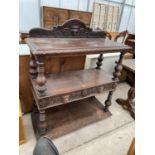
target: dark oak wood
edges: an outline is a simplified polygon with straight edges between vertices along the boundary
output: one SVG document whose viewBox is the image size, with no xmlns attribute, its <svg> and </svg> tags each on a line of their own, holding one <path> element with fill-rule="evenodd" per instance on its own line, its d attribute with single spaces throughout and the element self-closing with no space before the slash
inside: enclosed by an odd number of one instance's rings
<svg viewBox="0 0 155 155">
<path fill-rule="evenodd" d="M 120 73 L 122 69 L 122 62 L 124 54 L 125 53 L 121 53 L 120 55 L 119 62 L 118 60 L 117 64 L 115 68 L 115 72 L 113 74 L 113 78 L 112 79 L 116 82 L 117 82 L 120 75 Z M 112 102 L 111 103 L 113 92 L 115 91 L 110 91 L 108 95 L 107 100 L 105 102 L 105 106 L 104 110 L 105 112 L 109 111 L 109 106 L 111 106 Z"/>
<path fill-rule="evenodd" d="M 101 38 L 95 38 L 97 39 L 91 38 L 28 38 L 26 42 L 28 42 L 27 43 L 31 49 L 33 54 L 36 55 L 41 55 L 60 56 L 58 55 L 65 56 L 73 56 L 91 54 L 108 53 L 112 53 L 121 52 L 119 51 L 126 53 L 126 52 L 131 50 L 131 47 L 130 47 L 126 45 L 114 42 L 113 41 Z"/>
<path fill-rule="evenodd" d="M 32 117 L 34 129 L 37 139 L 41 136 L 46 135 L 47 138 L 53 139 L 66 134 L 74 131 L 80 128 L 97 121 L 102 120 L 112 115 L 111 114 L 110 112 L 103 112 L 104 106 L 94 97 L 90 97 L 92 98 L 88 98 L 81 100 L 72 102 L 72 103 L 64 105 L 54 107 L 46 110 L 47 124 L 47 132 L 43 134 L 40 130 L 39 125 L 39 113 L 32 113 Z"/>
<path fill-rule="evenodd" d="M 129 89 L 128 94 L 128 98 L 126 100 L 118 98 L 116 101 L 118 104 L 122 105 L 122 107 L 130 112 L 131 116 L 135 119 L 135 100 L 134 102 L 135 94 L 135 60 L 133 59 L 129 59 L 131 60 L 124 60 L 123 63 L 123 68 L 127 69 L 128 71 L 132 73 L 133 77 L 132 82 L 133 80 L 133 86 Z"/>
<path fill-rule="evenodd" d="M 103 55 L 104 54 L 100 54 L 98 58 L 98 60 L 96 64 L 97 65 L 96 69 L 101 69 L 103 58 L 104 60 Z"/>
<path fill-rule="evenodd" d="M 38 73 L 36 78 L 30 74 L 31 76 L 32 90 L 34 98 L 40 114 L 40 118 L 44 118 L 39 120 L 39 130 L 42 134 L 46 133 L 47 128 L 46 125 L 48 120 L 47 119 L 45 111 L 51 107 L 57 106 L 63 104 L 68 104 L 71 102 L 93 96 L 99 93 L 106 91 L 110 91 L 103 110 L 108 113 L 111 102 L 112 94 L 116 87 L 116 83 L 120 74 L 122 60 L 125 53 L 129 50 L 131 50 L 131 47 L 105 39 L 107 34 L 103 31 L 93 31 L 82 22 L 78 20 L 73 19 L 65 22 L 62 26 L 59 26 L 51 30 L 37 28 L 30 30 L 29 35 L 30 37 L 26 41 L 29 46 L 31 50 L 31 55 L 34 56 L 38 69 L 37 68 Z M 50 56 L 55 57 L 87 55 L 85 54 L 101 54 L 99 60 L 97 69 L 67 72 L 56 74 L 45 74 L 46 72 L 45 68 L 46 64 L 45 57 Z M 114 77 L 112 78 L 105 74 L 103 70 L 99 70 L 101 65 L 102 54 L 107 53 L 118 52 L 122 52 L 118 63 L 115 69 Z M 35 67 L 30 65 L 31 69 Z"/>
<path fill-rule="evenodd" d="M 67 20 L 63 25 L 52 28 L 54 29 L 37 28 L 31 29 L 29 32 L 29 37 L 34 37 L 47 38 L 45 37 L 52 38 L 104 38 L 106 37 L 106 33 L 103 31 L 94 31 L 90 28 L 86 26 L 83 22 L 77 19 L 69 19 L 71 20 Z"/>
<path fill-rule="evenodd" d="M 47 79 L 46 86 L 47 90 L 46 91 L 46 95 L 43 96 L 38 93 L 37 84 L 35 80 L 31 80 L 33 89 L 33 93 L 36 101 L 36 103 L 39 109 L 47 109 L 47 108 L 59 105 L 64 104 L 77 100 L 87 97 L 102 93 L 106 91 L 115 90 L 116 86 L 115 82 L 111 79 L 111 76 L 107 75 L 106 74 L 103 70 L 89 69 L 87 70 L 83 70 L 66 72 L 55 74 L 51 74 L 46 76 L 46 81 Z"/>
</svg>

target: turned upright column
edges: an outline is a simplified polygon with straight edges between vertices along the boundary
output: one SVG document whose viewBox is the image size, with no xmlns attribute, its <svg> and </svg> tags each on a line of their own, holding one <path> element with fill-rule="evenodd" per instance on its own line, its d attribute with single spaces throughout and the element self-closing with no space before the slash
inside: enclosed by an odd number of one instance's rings
<svg viewBox="0 0 155 155">
<path fill-rule="evenodd" d="M 46 79 L 45 75 L 44 71 L 45 73 L 44 62 L 44 58 L 43 56 L 41 57 L 38 56 L 37 58 L 37 62 L 38 68 L 37 67 L 38 73 L 38 75 L 36 79 L 37 87 L 38 95 L 41 96 L 45 96 L 46 94 Z M 46 115 L 45 111 L 46 112 L 45 110 L 39 110 L 39 129 L 41 134 L 44 134 L 45 133 L 47 129 Z"/>
<path fill-rule="evenodd" d="M 96 65 L 96 69 L 101 69 L 103 58 L 104 60 L 103 55 L 104 54 L 100 54 L 96 63 L 97 67 Z"/>
<path fill-rule="evenodd" d="M 33 54 L 30 52 L 30 57 L 29 70 L 30 75 L 32 79 L 35 79 L 37 76 L 37 63 L 35 58 Z"/>
<path fill-rule="evenodd" d="M 118 81 L 118 77 L 122 74 L 120 73 L 122 69 L 122 62 L 124 54 L 124 53 L 121 52 L 119 60 L 117 63 L 116 67 L 115 68 L 115 72 L 113 74 L 113 78 L 112 78 L 116 83 Z M 111 106 L 112 102 L 111 103 L 113 92 L 114 91 L 110 91 L 108 95 L 107 100 L 105 102 L 105 106 L 104 111 L 107 112 L 109 111 L 109 106 Z"/>
<path fill-rule="evenodd" d="M 37 63 L 38 69 L 37 67 L 38 74 L 36 80 L 37 85 L 37 89 L 39 96 L 45 96 L 46 92 L 46 78 L 44 74 L 44 59 L 42 57 L 38 57 L 40 58 L 37 58 Z"/>
</svg>

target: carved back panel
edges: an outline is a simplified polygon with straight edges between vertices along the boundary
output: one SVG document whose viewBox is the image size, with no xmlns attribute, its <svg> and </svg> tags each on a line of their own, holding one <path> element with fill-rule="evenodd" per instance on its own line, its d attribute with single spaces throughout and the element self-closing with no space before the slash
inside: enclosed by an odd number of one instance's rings
<svg viewBox="0 0 155 155">
<path fill-rule="evenodd" d="M 61 26 L 54 27 L 53 29 L 36 28 L 30 30 L 29 33 L 29 37 L 41 37 L 58 38 L 104 38 L 106 37 L 106 33 L 103 31 L 94 31 L 90 28 L 86 26 L 83 22 L 77 19 L 70 19 L 72 20 L 68 20 Z"/>
</svg>

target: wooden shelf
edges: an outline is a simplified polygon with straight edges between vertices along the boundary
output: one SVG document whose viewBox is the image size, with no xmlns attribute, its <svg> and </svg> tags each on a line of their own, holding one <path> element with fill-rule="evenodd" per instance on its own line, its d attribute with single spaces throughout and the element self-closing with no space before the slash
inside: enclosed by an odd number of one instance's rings
<svg viewBox="0 0 155 155">
<path fill-rule="evenodd" d="M 119 43 L 103 38 L 28 38 L 27 37 L 26 42 L 30 48 L 32 53 L 35 55 L 40 55 L 45 56 L 43 55 L 58 56 L 64 56 L 69 55 L 73 56 L 90 54 L 109 53 L 124 52 L 131 51 L 132 48 L 126 45 Z"/>
<path fill-rule="evenodd" d="M 97 121 L 102 120 L 111 116 L 111 113 L 109 112 L 104 112 L 103 110 L 104 106 L 94 97 L 90 97 L 92 98 L 87 98 L 82 100 L 76 101 L 66 105 L 63 105 L 47 109 L 46 112 L 46 120 L 48 125 L 48 129 L 46 133 L 46 136 L 52 139 L 66 134 L 74 131 L 80 128 Z M 39 117 L 39 113 L 37 113 L 33 112 L 31 116 L 32 116 L 32 120 L 34 129 L 37 139 L 41 136 L 43 136 L 39 130 L 38 125 Z"/>
<path fill-rule="evenodd" d="M 100 86 L 111 83 L 114 83 L 111 76 L 107 75 L 104 70 L 91 69 L 88 69 L 84 70 L 72 71 L 60 73 L 50 74 L 46 76 L 47 81 L 46 84 L 47 92 L 45 97 L 40 97 L 39 95 L 36 97 L 40 98 L 43 98 L 51 96 L 55 96 L 73 92 L 82 90 L 98 86 Z M 32 80 L 32 83 L 37 95 L 36 84 L 36 80 Z"/>
<path fill-rule="evenodd" d="M 31 80 L 33 85 L 34 95 L 37 99 L 41 101 L 43 99 L 48 98 L 52 98 L 50 99 L 54 101 L 51 104 L 48 100 L 48 106 L 45 107 L 54 106 L 56 106 L 62 104 L 64 104 L 66 98 L 66 103 L 67 102 L 69 102 L 73 101 L 87 97 L 96 95 L 97 94 L 106 91 L 114 90 L 116 86 L 115 82 L 113 81 L 111 76 L 107 75 L 104 71 L 104 70 L 91 69 L 87 69 L 85 70 L 73 71 L 65 72 L 61 73 L 51 74 L 46 77 L 47 80 L 46 85 L 47 90 L 46 91 L 46 95 L 44 96 L 39 96 L 38 92 L 37 91 L 36 80 Z M 38 103 L 38 107 L 42 109 L 41 104 Z M 67 101 L 66 97 L 69 100 Z M 57 98 L 62 98 L 60 99 Z"/>
</svg>

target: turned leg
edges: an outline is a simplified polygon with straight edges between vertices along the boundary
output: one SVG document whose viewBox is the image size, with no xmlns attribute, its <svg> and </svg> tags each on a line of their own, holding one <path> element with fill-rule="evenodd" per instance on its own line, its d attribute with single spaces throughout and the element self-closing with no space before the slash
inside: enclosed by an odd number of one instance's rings
<svg viewBox="0 0 155 155">
<path fill-rule="evenodd" d="M 103 54 L 100 54 L 97 61 L 96 65 L 97 65 L 96 69 L 101 69 L 103 58 Z"/>
<path fill-rule="evenodd" d="M 31 78 L 35 79 L 37 76 L 37 64 L 35 59 L 33 55 L 31 53 L 30 63 L 29 64 L 30 68 L 29 72 L 31 76 Z"/>
<path fill-rule="evenodd" d="M 35 100 L 33 103 L 33 107 L 32 108 L 34 113 L 39 113 L 38 107 L 37 106 L 35 102 Z"/>
<path fill-rule="evenodd" d="M 115 72 L 113 74 L 113 78 L 112 79 L 117 82 L 118 78 L 120 75 L 121 69 L 122 71 L 122 65 L 123 55 L 125 54 L 121 53 L 119 60 L 115 68 Z M 110 107 L 112 103 L 111 103 L 113 92 L 114 91 L 110 91 L 108 95 L 107 100 L 105 102 L 105 106 L 104 111 L 107 112 L 109 111 L 109 107 Z"/>
<path fill-rule="evenodd" d="M 111 106 L 112 102 L 111 103 L 113 92 L 114 91 L 110 91 L 108 95 L 107 100 L 106 99 L 105 104 L 104 111 L 107 112 L 109 111 L 109 106 Z"/>
<path fill-rule="evenodd" d="M 45 93 L 46 89 L 46 84 L 45 86 L 46 82 L 46 78 L 44 74 L 44 63 L 40 61 L 37 61 L 38 69 L 37 67 L 38 71 L 38 75 L 36 80 L 37 84 L 37 90 L 39 94 L 39 96 L 43 96 L 47 93 Z"/>
<path fill-rule="evenodd" d="M 41 134 L 45 134 L 47 130 L 47 126 L 46 117 L 45 110 L 40 110 L 39 113 L 39 130 Z"/>
</svg>

